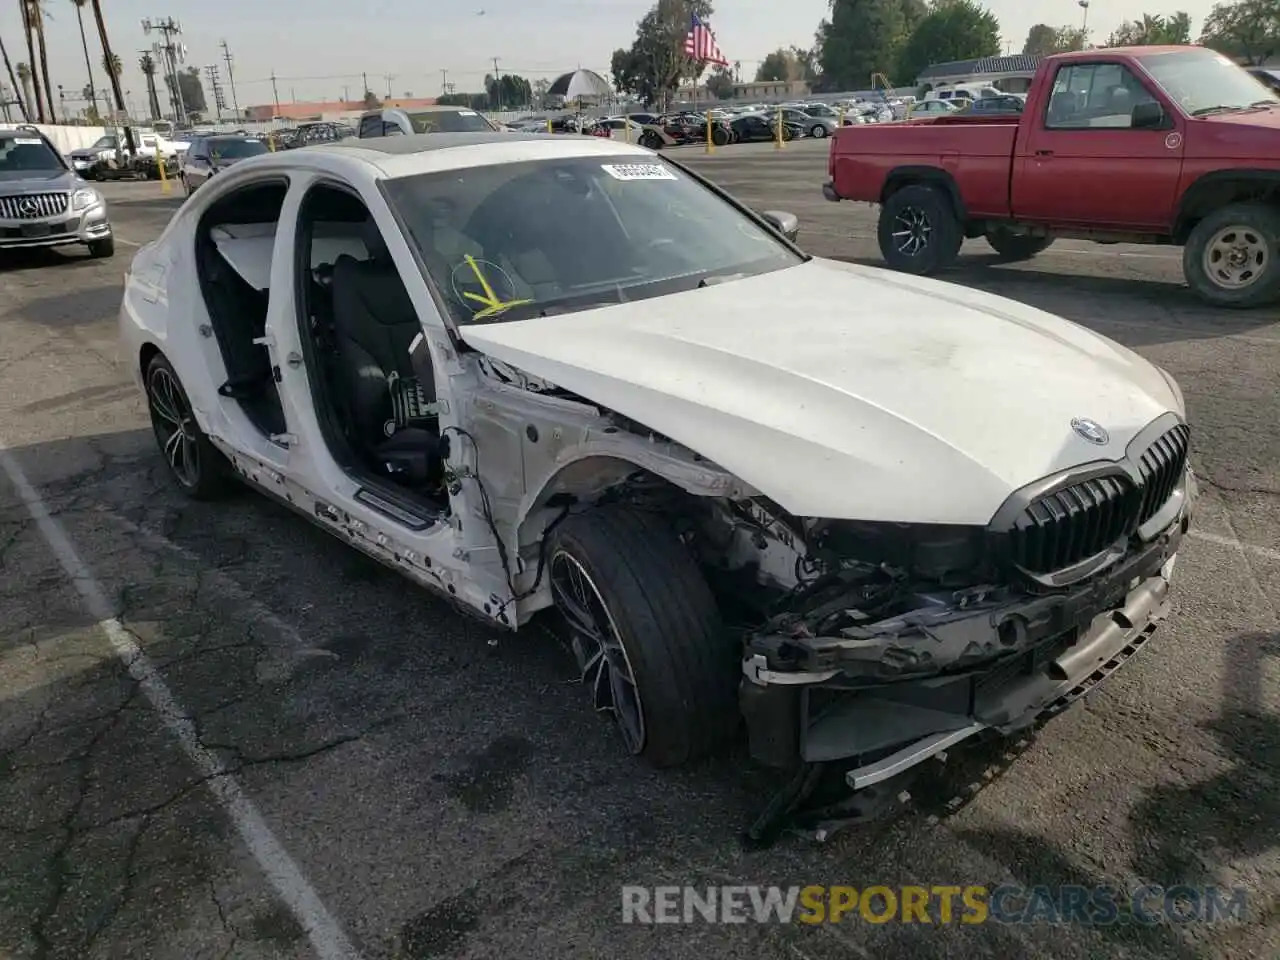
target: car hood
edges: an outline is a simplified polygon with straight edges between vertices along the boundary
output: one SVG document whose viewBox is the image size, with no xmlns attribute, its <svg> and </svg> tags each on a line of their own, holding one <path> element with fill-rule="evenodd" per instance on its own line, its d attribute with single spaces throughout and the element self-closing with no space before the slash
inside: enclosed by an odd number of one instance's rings
<svg viewBox="0 0 1280 960">
<path fill-rule="evenodd" d="M 1085 462 L 1121 458 L 1130 439 L 1153 419 L 1181 405 L 1162 372 L 1133 352 L 1086 329 L 1020 303 L 958 286 L 877 269 L 814 259 L 793 268 L 669 296 L 551 317 L 464 327 L 460 335 L 473 347 L 642 424 L 696 451 L 798 516 L 913 522 L 985 524 L 1012 491 L 1047 475 Z M 1074 433 L 1075 418 L 1094 420 L 1110 434 L 1100 446 Z"/>
<path fill-rule="evenodd" d="M 0 191 L 7 195 L 28 192 L 37 193 L 60 189 L 73 189 L 82 180 L 68 171 L 59 169 L 50 171 L 29 170 L 9 171 L 0 171 Z"/>
</svg>

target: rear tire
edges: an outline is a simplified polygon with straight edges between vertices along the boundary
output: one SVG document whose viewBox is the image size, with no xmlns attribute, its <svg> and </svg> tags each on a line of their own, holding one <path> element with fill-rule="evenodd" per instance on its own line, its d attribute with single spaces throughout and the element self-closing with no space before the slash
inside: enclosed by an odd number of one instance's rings
<svg viewBox="0 0 1280 960">
<path fill-rule="evenodd" d="M 87 244 L 88 250 L 91 258 L 98 259 L 110 258 L 114 256 L 115 250 L 115 244 L 114 237 L 108 237 L 103 239 L 91 241 Z"/>
<path fill-rule="evenodd" d="M 557 528 L 550 548 L 549 577 L 556 605 L 571 627 L 575 651 L 598 710 L 612 710 L 627 748 L 656 767 L 672 767 L 707 755 L 732 735 L 738 724 L 737 689 L 741 674 L 740 651 L 723 626 L 714 598 L 692 556 L 660 515 L 615 503 L 571 517 Z M 611 654 L 592 660 L 597 644 L 589 631 L 573 628 L 584 621 L 595 624 L 594 634 L 614 640 Z M 633 683 L 627 684 L 621 675 L 629 670 Z M 623 711 L 631 708 L 636 715 L 629 721 Z M 592 663 L 603 665 L 599 673 L 593 672 Z"/>
<path fill-rule="evenodd" d="M 1012 262 L 1028 260 L 1039 254 L 1054 242 L 1054 236 L 1035 236 L 1014 233 L 1008 229 L 997 227 L 986 233 L 986 238 L 989 244 L 1000 256 L 1002 260 Z"/>
<path fill-rule="evenodd" d="M 730 141 L 729 133 L 720 127 L 715 127 L 712 132 L 712 143 L 716 146 L 726 146 Z"/>
<path fill-rule="evenodd" d="M 185 496 L 198 501 L 221 499 L 235 490 L 232 471 L 224 456 L 201 431 L 194 418 L 189 400 L 175 370 L 163 354 L 157 354 L 148 365 L 144 376 L 149 412 L 157 442 L 171 477 Z"/>
<path fill-rule="evenodd" d="M 812 129 L 811 134 L 812 137 L 820 139 L 824 138 L 828 135 L 828 131 L 825 125 L 817 125 Z"/>
<path fill-rule="evenodd" d="M 1226 206 L 1209 214 L 1194 227 L 1184 248 L 1183 261 L 1185 278 L 1195 293 L 1204 301 L 1215 306 L 1245 309 L 1269 304 L 1280 297 L 1280 211 L 1259 203 L 1239 203 Z"/>
<path fill-rule="evenodd" d="M 961 226 L 948 195 L 937 187 L 916 183 L 896 191 L 882 204 L 878 227 L 878 238 L 881 251 L 887 265 L 896 270 L 917 275 L 930 275 L 946 269 L 954 264 L 963 241 Z"/>
<path fill-rule="evenodd" d="M 660 149 L 662 145 L 661 139 L 658 135 L 651 131 L 646 131 L 640 136 L 639 145 L 655 151 Z"/>
</svg>

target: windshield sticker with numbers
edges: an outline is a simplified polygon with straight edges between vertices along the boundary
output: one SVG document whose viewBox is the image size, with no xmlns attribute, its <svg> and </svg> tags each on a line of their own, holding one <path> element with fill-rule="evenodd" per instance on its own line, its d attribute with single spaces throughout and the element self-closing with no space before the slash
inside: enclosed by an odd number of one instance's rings
<svg viewBox="0 0 1280 960">
<path fill-rule="evenodd" d="M 601 167 L 613 178 L 622 181 L 645 180 L 674 180 L 678 179 L 670 169 L 661 164 L 645 163 L 629 163 L 627 164 L 605 164 Z"/>
</svg>

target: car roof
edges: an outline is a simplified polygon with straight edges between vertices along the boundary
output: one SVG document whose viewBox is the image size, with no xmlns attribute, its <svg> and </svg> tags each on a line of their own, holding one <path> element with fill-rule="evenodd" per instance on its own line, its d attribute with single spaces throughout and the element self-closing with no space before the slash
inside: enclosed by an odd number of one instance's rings
<svg viewBox="0 0 1280 960">
<path fill-rule="evenodd" d="M 506 132 L 502 131 L 478 132 L 448 133 L 430 133 L 353 139 L 325 145 L 323 149 L 368 150 L 390 155 L 418 154 L 463 147 L 473 147 L 491 144 L 509 144 L 522 141 L 552 140 L 562 142 L 566 137 L 542 133 Z"/>
</svg>

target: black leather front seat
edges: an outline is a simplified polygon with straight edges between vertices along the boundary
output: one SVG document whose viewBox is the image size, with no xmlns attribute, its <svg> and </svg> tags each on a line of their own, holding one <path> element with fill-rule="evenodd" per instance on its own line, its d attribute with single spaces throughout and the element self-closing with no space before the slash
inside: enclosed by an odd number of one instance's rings
<svg viewBox="0 0 1280 960">
<path fill-rule="evenodd" d="M 332 283 L 334 344 L 337 355 L 337 401 L 345 416 L 353 445 L 383 471 L 393 474 L 408 473 L 418 482 L 422 466 L 417 457 L 405 458 L 410 452 L 434 453 L 438 438 L 426 429 L 396 429 L 392 392 L 396 380 L 413 380 L 418 376 L 410 359 L 410 347 L 423 329 L 404 285 L 374 223 L 365 224 L 364 238 L 371 255 L 364 262 L 343 254 L 334 264 Z M 434 384 L 419 382 L 427 396 L 434 397 Z"/>
</svg>

